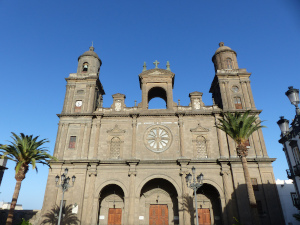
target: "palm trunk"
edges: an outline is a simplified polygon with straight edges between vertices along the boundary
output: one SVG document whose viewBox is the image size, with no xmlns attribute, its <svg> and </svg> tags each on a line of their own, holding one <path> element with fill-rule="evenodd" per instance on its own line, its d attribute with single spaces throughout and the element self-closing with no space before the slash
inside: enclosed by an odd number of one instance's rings
<svg viewBox="0 0 300 225">
<path fill-rule="evenodd" d="M 259 214 L 258 214 L 256 201 L 250 176 L 247 163 L 247 160 L 245 156 L 241 156 L 241 158 L 244 174 L 247 188 L 250 205 L 251 214 L 253 221 L 253 225 L 260 225 L 260 221 Z"/>
<path fill-rule="evenodd" d="M 13 217 L 15 208 L 19 194 L 21 186 L 21 182 L 22 182 L 21 180 L 17 180 L 15 187 L 14 193 L 12 199 L 10 208 L 7 219 L 6 224 L 7 225 L 12 225 Z"/>
</svg>

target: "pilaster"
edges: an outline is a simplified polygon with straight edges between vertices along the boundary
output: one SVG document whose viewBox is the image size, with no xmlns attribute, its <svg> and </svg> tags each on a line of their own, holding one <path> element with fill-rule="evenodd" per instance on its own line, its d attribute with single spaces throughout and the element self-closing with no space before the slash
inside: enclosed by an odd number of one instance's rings
<svg viewBox="0 0 300 225">
<path fill-rule="evenodd" d="M 242 88 L 244 99 L 245 105 L 245 109 L 251 109 L 251 105 L 249 95 L 247 89 L 247 81 L 243 80 L 241 81 L 240 82 Z"/>
<path fill-rule="evenodd" d="M 183 157 L 185 156 L 184 141 L 184 133 L 183 128 L 184 124 L 183 119 L 183 114 L 178 114 L 178 122 L 179 128 L 180 144 L 180 156 Z"/>
</svg>

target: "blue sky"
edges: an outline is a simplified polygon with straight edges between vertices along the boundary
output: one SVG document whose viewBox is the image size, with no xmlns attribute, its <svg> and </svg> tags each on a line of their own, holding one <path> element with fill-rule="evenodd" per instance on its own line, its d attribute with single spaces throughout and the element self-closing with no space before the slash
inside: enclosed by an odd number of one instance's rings
<svg viewBox="0 0 300 225">
<path fill-rule="evenodd" d="M 142 70 L 143 62 L 146 61 L 148 69 L 154 68 L 153 61 L 160 61 L 159 68 L 165 68 L 166 61 L 170 61 L 171 69 L 175 74 L 174 101 L 180 99 L 182 105 L 189 105 L 189 92 L 198 91 L 203 92 L 203 100 L 206 105 L 212 105 L 212 100 L 209 89 L 214 76 L 214 69 L 211 58 L 221 41 L 237 52 L 239 66 L 252 73 L 250 79 L 256 107 L 263 110 L 261 117 L 267 127 L 263 131 L 269 156 L 278 159 L 273 165 L 276 179 L 287 179 L 285 171 L 287 164 L 282 148 L 278 141 L 280 132 L 276 123 L 281 115 L 292 121 L 295 111 L 284 93 L 290 85 L 300 89 L 299 77 L 300 53 L 300 4 L 298 0 L 246 0 L 242 1 L 232 0 L 189 0 L 185 1 L 173 0 L 132 0 L 88 1 L 66 0 L 62 1 L 16 0 L 12 1 L 0 0 L 0 44 L 1 80 L 0 97 L 1 95 L 0 144 L 10 139 L 10 132 L 39 135 L 50 140 L 47 146 L 52 154 L 56 136 L 58 119 L 56 115 L 61 112 L 65 93 L 65 79 L 69 73 L 76 72 L 78 56 L 87 51 L 92 42 L 103 63 L 100 76 L 105 91 L 104 106 L 109 107 L 112 103 L 112 94 L 125 93 L 127 106 L 134 106 L 134 100 L 141 101 L 141 92 L 139 88 L 138 75 Z M 41 209 L 48 173 L 47 167 L 39 166 L 39 173 L 31 170 L 23 182 L 18 202 L 26 209 Z M 0 188 L 0 201 L 11 201 L 15 183 L 13 162 L 9 164 Z M 150 103 L 160 105 L 159 100 Z"/>
</svg>

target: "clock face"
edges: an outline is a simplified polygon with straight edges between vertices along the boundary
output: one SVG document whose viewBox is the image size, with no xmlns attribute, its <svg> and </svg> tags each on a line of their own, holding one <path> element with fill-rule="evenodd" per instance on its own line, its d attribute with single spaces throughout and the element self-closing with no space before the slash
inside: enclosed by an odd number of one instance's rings
<svg viewBox="0 0 300 225">
<path fill-rule="evenodd" d="M 82 105 L 82 101 L 76 101 L 75 105 L 77 106 L 75 107 L 81 107 Z"/>
<path fill-rule="evenodd" d="M 233 86 L 232 89 L 232 91 L 236 93 L 237 91 L 238 93 L 239 89 L 237 86 Z"/>
</svg>

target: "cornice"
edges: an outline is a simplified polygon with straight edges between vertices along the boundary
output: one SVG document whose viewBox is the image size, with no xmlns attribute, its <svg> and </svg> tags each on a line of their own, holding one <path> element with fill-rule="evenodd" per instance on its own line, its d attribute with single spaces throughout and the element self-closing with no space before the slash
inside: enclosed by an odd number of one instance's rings
<svg viewBox="0 0 300 225">
<path fill-rule="evenodd" d="M 261 110 L 253 109 L 247 110 L 249 109 L 230 109 L 226 110 L 218 109 L 207 110 L 203 110 L 199 109 L 201 110 L 181 111 L 166 111 L 168 112 L 159 111 L 155 112 L 146 110 L 142 110 L 139 112 L 111 112 L 107 113 L 103 112 L 83 113 L 65 113 L 57 114 L 58 118 L 65 117 L 92 117 L 96 116 L 107 117 L 131 117 L 134 115 L 141 117 L 148 117 L 152 116 L 156 117 L 173 116 L 193 116 L 202 115 L 206 116 L 224 113 L 229 112 L 233 113 L 236 112 L 245 113 L 243 112 L 249 111 L 255 114 L 259 114 L 263 111 Z"/>
<path fill-rule="evenodd" d="M 182 158 L 178 159 L 162 160 L 152 160 L 130 159 L 125 159 L 117 160 L 119 159 L 113 160 L 114 159 L 102 160 L 95 160 L 97 159 L 85 160 L 87 159 L 82 160 L 78 159 L 79 160 L 65 160 L 51 161 L 52 166 L 53 165 L 62 164 L 84 164 L 88 165 L 93 164 L 101 165 L 108 164 L 119 164 L 126 165 L 130 163 L 143 164 L 174 164 L 178 165 L 178 163 L 199 164 L 207 163 L 211 164 L 228 163 L 241 163 L 241 159 L 237 157 L 238 158 L 223 158 L 211 159 L 207 158 L 203 159 L 194 159 Z M 277 158 L 269 158 L 266 157 L 262 158 L 247 158 L 247 162 L 250 163 L 270 163 L 274 162 Z"/>
</svg>

